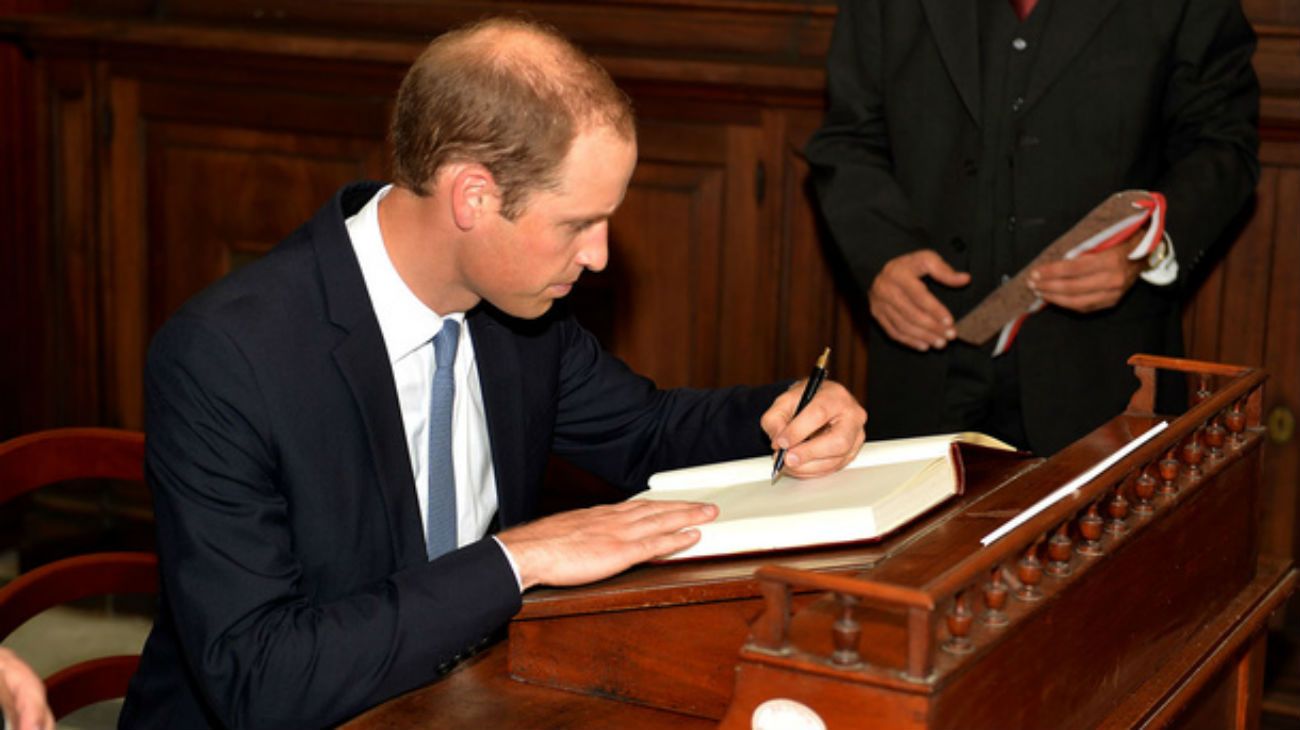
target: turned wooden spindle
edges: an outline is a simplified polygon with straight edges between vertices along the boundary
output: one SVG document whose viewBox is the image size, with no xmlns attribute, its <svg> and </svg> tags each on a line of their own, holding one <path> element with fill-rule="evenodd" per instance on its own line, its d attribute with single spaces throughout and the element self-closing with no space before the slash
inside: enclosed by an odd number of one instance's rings
<svg viewBox="0 0 1300 730">
<path fill-rule="evenodd" d="M 1133 490 L 1136 501 L 1134 512 L 1139 515 L 1148 516 L 1154 512 L 1152 500 L 1156 490 L 1157 480 L 1150 472 L 1150 467 L 1143 467 L 1134 484 Z"/>
<path fill-rule="evenodd" d="M 965 654 L 970 652 L 975 648 L 969 637 L 973 622 L 973 614 L 969 606 L 966 591 L 961 591 L 955 598 L 953 607 L 947 616 L 946 622 L 950 637 L 941 647 L 946 651 L 956 654 Z"/>
<path fill-rule="evenodd" d="M 1020 601 L 1031 602 L 1041 600 L 1044 594 L 1039 586 L 1043 577 L 1043 570 L 1042 565 L 1037 555 L 1037 542 L 1029 546 L 1017 565 L 1017 577 L 1021 584 L 1014 594 Z"/>
<path fill-rule="evenodd" d="M 1094 557 L 1102 555 L 1100 540 L 1103 533 L 1103 520 L 1099 513 L 1097 503 L 1095 502 L 1088 507 L 1083 516 L 1079 518 L 1078 525 L 1080 534 L 1083 539 L 1077 550 L 1079 554 L 1090 557 Z"/>
<path fill-rule="evenodd" d="M 993 568 L 990 581 L 985 585 L 984 594 L 984 601 L 986 608 L 981 617 L 982 624 L 992 627 L 999 627 L 1007 625 L 1009 619 L 1004 609 L 1006 605 L 1009 590 L 1000 565 Z"/>
<path fill-rule="evenodd" d="M 1227 429 L 1231 435 L 1232 442 L 1234 446 L 1240 446 L 1244 441 L 1244 435 L 1246 423 L 1246 417 L 1243 407 L 1243 403 L 1240 399 L 1235 401 L 1223 419 Z"/>
<path fill-rule="evenodd" d="M 1161 497 L 1173 497 L 1179 492 L 1176 483 L 1180 470 L 1181 465 L 1174 455 L 1174 451 L 1171 447 L 1166 453 L 1164 458 L 1159 461 L 1157 467 L 1162 481 L 1157 491 Z"/>
<path fill-rule="evenodd" d="M 1197 388 L 1193 396 L 1193 405 L 1197 405 L 1209 399 L 1214 394 L 1210 387 L 1209 374 L 1205 373 L 1199 373 L 1197 377 Z"/>
<path fill-rule="evenodd" d="M 859 664 L 861 660 L 858 648 L 861 634 L 861 626 L 854 616 L 854 609 L 859 601 L 855 596 L 837 593 L 836 598 L 840 605 L 840 615 L 833 627 L 833 638 L 834 650 L 832 654 L 833 663 L 840 666 L 851 666 Z"/>
<path fill-rule="evenodd" d="M 1180 454 L 1182 462 L 1187 465 L 1189 476 L 1194 479 L 1201 475 L 1201 466 L 1205 453 L 1201 445 L 1200 429 L 1196 429 L 1184 442 Z"/>
<path fill-rule="evenodd" d="M 1122 483 L 1116 486 L 1112 496 L 1107 505 L 1107 512 L 1110 518 L 1106 521 L 1105 529 L 1108 534 L 1115 536 L 1125 533 L 1128 529 L 1126 521 L 1130 507 L 1128 499 L 1123 495 Z"/>
<path fill-rule="evenodd" d="M 1073 542 L 1068 534 L 1068 523 L 1062 523 L 1048 541 L 1046 550 L 1048 559 L 1045 572 L 1056 577 L 1068 576 L 1072 571 L 1070 564 L 1072 553 Z"/>
<path fill-rule="evenodd" d="M 1209 455 L 1212 460 L 1222 459 L 1224 446 L 1226 442 L 1227 431 L 1222 423 L 1222 418 L 1215 416 L 1205 430 L 1204 439 L 1209 451 Z"/>
</svg>

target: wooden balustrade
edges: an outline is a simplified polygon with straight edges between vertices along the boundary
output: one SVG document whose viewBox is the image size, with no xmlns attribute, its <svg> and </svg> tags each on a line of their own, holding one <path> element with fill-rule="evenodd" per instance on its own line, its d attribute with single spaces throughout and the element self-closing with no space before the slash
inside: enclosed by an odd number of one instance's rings
<svg viewBox="0 0 1300 730">
<path fill-rule="evenodd" d="M 1260 426 L 1258 403 L 1263 374 L 1255 369 L 1217 366 L 1198 371 L 1205 364 L 1173 359 L 1136 357 L 1131 362 L 1139 372 L 1144 391 L 1153 391 L 1156 368 L 1198 374 L 1191 409 L 1156 437 L 1066 498 L 965 562 L 973 571 L 948 577 L 922 589 L 874 581 L 870 572 L 857 577 L 833 576 L 772 566 L 758 570 L 766 607 L 756 622 L 747 650 L 801 664 L 813 663 L 839 673 L 868 673 L 900 669 L 898 677 L 933 683 L 938 670 L 953 671 L 961 661 L 1009 634 L 1016 621 L 1024 621 L 1067 585 L 1184 501 L 1235 452 L 1244 448 Z M 906 663 L 896 667 L 871 667 L 865 660 L 863 625 L 869 611 L 894 611 L 906 618 Z M 791 592 L 797 588 L 827 590 L 834 617 L 829 641 L 804 644 L 791 637 Z M 1149 414 L 1151 393 L 1139 391 L 1133 400 L 1139 413 Z M 977 597 L 984 602 L 978 620 L 972 604 Z M 1145 427 L 1156 421 L 1140 418 L 1136 423 Z M 812 645 L 832 647 L 823 652 Z M 1216 392 L 1215 380 L 1224 381 Z"/>
</svg>

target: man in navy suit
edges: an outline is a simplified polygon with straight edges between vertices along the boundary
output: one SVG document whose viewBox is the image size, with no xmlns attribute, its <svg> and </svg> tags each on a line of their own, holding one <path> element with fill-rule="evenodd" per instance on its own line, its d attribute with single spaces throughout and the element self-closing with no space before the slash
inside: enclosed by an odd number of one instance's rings
<svg viewBox="0 0 1300 730">
<path fill-rule="evenodd" d="M 558 305 L 582 272 L 606 266 L 608 222 L 624 196 L 637 157 L 630 105 L 599 66 L 552 31 L 516 20 L 491 20 L 436 39 L 413 66 L 400 90 L 394 117 L 395 185 L 350 185 L 270 254 L 212 286 L 182 308 L 153 339 L 147 369 L 147 471 L 156 505 L 163 602 L 120 719 L 121 727 L 314 727 L 335 724 L 383 700 L 433 680 L 507 622 L 531 585 L 574 585 L 610 576 L 639 562 L 684 548 L 699 539 L 691 527 L 717 515 L 714 506 L 681 502 L 621 503 L 534 519 L 547 455 L 555 452 L 633 492 L 653 471 L 789 447 L 788 470 L 799 477 L 826 473 L 847 464 L 862 442 L 866 414 L 844 387 L 828 382 L 798 418 L 793 416 L 799 390 L 784 387 L 660 391 L 607 353 Z"/>
</svg>

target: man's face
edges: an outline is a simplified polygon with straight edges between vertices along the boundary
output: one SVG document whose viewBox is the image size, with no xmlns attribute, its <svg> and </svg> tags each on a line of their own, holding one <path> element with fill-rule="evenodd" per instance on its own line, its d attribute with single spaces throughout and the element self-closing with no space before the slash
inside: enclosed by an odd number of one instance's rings
<svg viewBox="0 0 1300 730">
<path fill-rule="evenodd" d="M 533 319 L 547 312 L 555 300 L 567 295 L 585 268 L 597 272 L 605 267 L 608 256 L 608 221 L 624 197 L 636 160 L 636 144 L 603 127 L 578 135 L 561 167 L 560 183 L 557 189 L 529 194 L 522 211 L 513 222 L 495 214 L 485 223 L 483 235 L 462 260 L 465 279 L 478 295 L 509 315 Z"/>
</svg>

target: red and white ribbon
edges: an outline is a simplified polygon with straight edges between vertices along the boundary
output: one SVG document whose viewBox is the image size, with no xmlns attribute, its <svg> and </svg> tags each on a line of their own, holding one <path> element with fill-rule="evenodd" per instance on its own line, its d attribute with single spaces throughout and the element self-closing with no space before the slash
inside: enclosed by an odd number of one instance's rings
<svg viewBox="0 0 1300 730">
<path fill-rule="evenodd" d="M 1157 192 L 1148 192 L 1149 197 L 1133 202 L 1136 212 L 1110 225 L 1074 247 L 1065 254 L 1064 259 L 1069 260 L 1087 254 L 1092 254 L 1107 250 L 1127 240 L 1143 227 L 1147 229 L 1141 240 L 1128 254 L 1129 260 L 1137 260 L 1149 257 L 1156 249 L 1164 235 L 1166 204 L 1164 196 Z M 1027 318 L 1044 307 L 1046 303 L 1038 297 L 1025 312 L 1002 328 L 992 354 L 996 358 L 1008 350 Z"/>
</svg>

